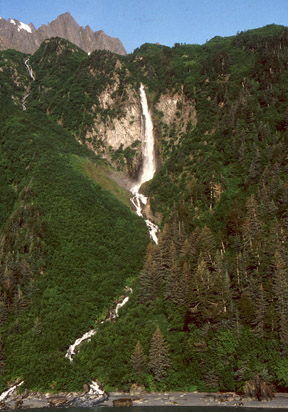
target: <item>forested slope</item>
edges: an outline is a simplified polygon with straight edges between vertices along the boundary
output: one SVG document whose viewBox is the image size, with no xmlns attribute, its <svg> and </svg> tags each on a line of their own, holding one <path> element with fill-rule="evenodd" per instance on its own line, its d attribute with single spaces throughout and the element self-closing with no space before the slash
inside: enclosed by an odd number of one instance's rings
<svg viewBox="0 0 288 412">
<path fill-rule="evenodd" d="M 288 215 L 287 163 L 288 81 L 288 29 L 273 25 L 227 38 L 216 37 L 203 45 L 176 45 L 172 48 L 147 43 L 125 57 L 102 51 L 88 55 L 62 39 L 47 40 L 29 60 L 37 79 L 33 83 L 27 74 L 19 53 L 5 52 L 6 64 L 2 72 L 10 71 L 1 90 L 2 101 L 11 102 L 2 113 L 1 188 L 5 202 L 1 207 L 1 296 L 3 381 L 22 375 L 28 387 L 63 389 L 78 388 L 90 378 L 99 378 L 107 389 L 128 389 L 133 382 L 144 384 L 148 390 L 243 390 L 246 382 L 258 376 L 278 390 L 287 390 L 288 382 L 287 342 L 288 332 Z M 144 188 L 161 229 L 159 245 L 149 244 L 143 222 L 91 180 L 80 165 L 98 161 L 85 144 L 124 173 L 129 174 L 129 164 L 137 155 L 136 144 L 115 151 L 105 146 L 96 133 L 100 122 L 107 125 L 122 119 L 133 89 L 137 95 L 140 82 L 144 83 L 153 117 L 158 161 L 157 175 Z M 107 322 L 99 326 L 98 334 L 76 355 L 72 365 L 62 357 L 65 349 L 78 334 L 88 330 L 123 290 L 127 277 L 134 291 L 117 322 Z M 161 102 L 177 99 L 175 116 L 169 120 Z M 21 109 L 21 97 L 28 87 L 30 91 L 26 112 Z M 104 105 L 99 98 L 109 90 L 109 104 Z M 11 76 L 17 68 L 17 86 Z"/>
<path fill-rule="evenodd" d="M 83 375 L 83 370 L 76 376 L 69 360 L 64 357 L 68 346 L 85 332 L 95 326 L 97 320 L 104 317 L 113 304 L 124 292 L 124 287 L 141 271 L 148 235 L 143 220 L 134 215 L 128 206 L 124 205 L 75 166 L 75 157 L 94 163 L 100 161 L 84 147 L 79 145 L 71 135 L 40 113 L 22 111 L 9 107 L 1 111 L 1 238 L 0 242 L 1 256 L 0 274 L 1 290 L 1 367 L 2 385 L 18 377 L 23 377 L 26 387 L 53 390 L 79 388 L 92 377 Z"/>
</svg>

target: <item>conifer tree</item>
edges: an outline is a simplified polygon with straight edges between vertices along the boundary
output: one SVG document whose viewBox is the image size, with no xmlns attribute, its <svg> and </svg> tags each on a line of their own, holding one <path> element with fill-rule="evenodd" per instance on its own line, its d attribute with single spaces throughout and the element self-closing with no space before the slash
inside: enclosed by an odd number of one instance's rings
<svg viewBox="0 0 288 412">
<path fill-rule="evenodd" d="M 227 309 L 231 299 L 230 284 L 230 280 L 229 275 L 225 266 L 223 255 L 217 250 L 215 257 L 214 271 L 211 273 L 210 278 L 209 297 L 207 296 L 210 302 L 210 312 L 212 317 L 214 321 L 219 320 L 219 317 L 223 317 L 227 313 Z"/>
<path fill-rule="evenodd" d="M 5 323 L 7 320 L 8 314 L 8 310 L 6 306 L 2 297 L 0 297 L 0 324 Z"/>
<path fill-rule="evenodd" d="M 209 271 L 207 267 L 207 264 L 201 253 L 199 258 L 199 262 L 197 268 L 194 279 L 194 286 L 200 298 L 207 293 L 207 289 L 211 288 L 210 287 L 210 275 Z"/>
<path fill-rule="evenodd" d="M 165 338 L 158 327 L 154 333 L 151 340 L 151 344 L 149 354 L 149 363 L 148 365 L 154 376 L 157 381 L 162 380 L 167 375 L 167 371 L 170 365 L 169 352 L 167 344 Z"/>
<path fill-rule="evenodd" d="M 243 225 L 242 230 L 244 240 L 246 248 L 251 252 L 259 256 L 259 251 L 261 247 L 261 243 L 264 239 L 263 232 L 263 225 L 259 217 L 259 206 L 254 194 L 247 201 L 246 209 L 246 214 Z"/>
<path fill-rule="evenodd" d="M 208 267 L 212 267 L 216 250 L 216 245 L 214 236 L 211 230 L 205 225 L 201 231 L 200 235 L 199 236 L 199 243 L 200 247 L 201 255 Z"/>
<path fill-rule="evenodd" d="M 37 337 L 41 335 L 42 333 L 42 327 L 41 322 L 39 318 L 40 317 L 36 317 L 34 321 L 34 325 L 32 329 L 33 332 Z"/>
<path fill-rule="evenodd" d="M 265 292 L 262 284 L 261 284 L 258 291 L 257 295 L 255 299 L 255 319 L 253 323 L 254 323 L 255 327 L 255 332 L 256 336 L 260 338 L 264 337 L 265 333 L 266 316 L 267 304 L 267 300 Z"/>
<path fill-rule="evenodd" d="M 139 340 L 138 341 L 132 354 L 131 359 L 132 366 L 134 371 L 136 380 L 138 383 L 142 383 L 143 377 L 143 376 L 147 371 L 147 358 L 144 352 L 143 346 L 141 344 Z"/>
<path fill-rule="evenodd" d="M 279 244 L 279 250 L 276 251 L 275 256 L 275 267 L 273 281 L 273 288 L 275 303 L 275 309 L 279 319 L 279 323 L 278 327 L 280 340 L 283 345 L 287 345 L 288 339 L 288 276 L 287 261 L 284 251 Z"/>
<path fill-rule="evenodd" d="M 176 248 L 173 238 L 173 233 L 171 225 L 165 225 L 163 231 L 163 232 L 160 236 L 158 246 L 155 250 L 155 254 L 154 257 L 156 270 L 159 277 L 164 281 L 167 279 L 170 270 L 172 266 L 173 255 Z"/>
<path fill-rule="evenodd" d="M 180 267 L 177 263 L 173 266 L 171 270 L 170 275 L 166 283 L 166 298 L 170 299 L 177 305 L 184 307 L 189 304 L 189 299 L 191 288 L 190 286 L 191 282 L 191 272 L 188 265 L 185 261 L 183 267 Z"/>
<path fill-rule="evenodd" d="M 142 303 L 148 303 L 152 301 L 157 298 L 160 294 L 162 283 L 161 274 L 157 270 L 155 259 L 155 254 L 157 247 L 150 243 L 148 246 L 145 261 L 143 272 L 140 278 L 140 287 L 139 298 Z"/>
<path fill-rule="evenodd" d="M 197 264 L 199 256 L 199 242 L 200 230 L 197 226 L 196 228 L 193 232 L 185 241 L 180 251 L 180 254 L 181 260 L 185 261 L 189 264 L 191 268 L 194 268 Z"/>
<path fill-rule="evenodd" d="M 1 336 L 0 337 L 0 375 L 3 375 L 5 370 L 6 355 L 4 345 L 2 341 Z"/>
<path fill-rule="evenodd" d="M 22 292 L 20 285 L 18 283 L 17 287 L 17 291 L 16 289 L 13 299 L 13 309 L 14 313 L 20 313 L 20 311 L 25 309 L 26 305 L 25 299 Z"/>
<path fill-rule="evenodd" d="M 243 213 L 239 204 L 238 201 L 235 201 L 229 214 L 226 226 L 226 230 L 228 235 L 231 236 L 235 236 L 240 234 L 241 230 L 241 225 L 243 217 Z"/>
</svg>

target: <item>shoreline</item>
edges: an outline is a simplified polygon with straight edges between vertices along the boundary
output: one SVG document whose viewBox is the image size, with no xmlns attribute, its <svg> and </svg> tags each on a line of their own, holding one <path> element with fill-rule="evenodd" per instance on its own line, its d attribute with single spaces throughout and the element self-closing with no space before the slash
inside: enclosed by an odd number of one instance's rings
<svg viewBox="0 0 288 412">
<path fill-rule="evenodd" d="M 102 408 L 109 407 L 113 407 L 113 401 L 118 401 L 122 399 L 131 399 L 132 403 L 130 406 L 143 406 L 147 407 L 168 406 L 207 407 L 213 407 L 217 406 L 230 407 L 262 408 L 280 409 L 278 408 L 288 409 L 288 393 L 275 393 L 275 398 L 270 401 L 260 401 L 252 399 L 246 399 L 232 392 L 224 393 L 212 393 L 190 392 L 169 392 L 143 393 L 138 395 L 134 394 L 126 393 L 111 392 L 107 400 L 100 404 Z"/>
<path fill-rule="evenodd" d="M 83 393 L 60 393 L 56 394 L 35 392 L 37 393 L 16 394 L 12 394 L 0 403 L 0 409 L 5 410 L 47 408 L 55 407 L 59 408 L 76 407 L 80 407 L 84 408 L 91 407 L 122 407 L 126 406 L 141 407 L 175 406 L 186 407 L 232 407 L 257 408 L 288 409 L 288 393 L 274 393 L 275 397 L 269 401 L 260 401 L 242 396 L 236 394 L 232 392 L 221 393 L 193 392 L 155 392 L 151 393 L 133 391 L 129 392 L 112 392 L 101 395 Z"/>
</svg>

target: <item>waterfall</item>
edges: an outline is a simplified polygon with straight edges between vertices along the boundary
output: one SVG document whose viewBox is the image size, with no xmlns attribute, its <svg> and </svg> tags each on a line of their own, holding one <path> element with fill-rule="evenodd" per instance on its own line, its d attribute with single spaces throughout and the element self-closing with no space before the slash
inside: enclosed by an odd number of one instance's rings
<svg viewBox="0 0 288 412">
<path fill-rule="evenodd" d="M 136 184 L 132 186 L 130 190 L 133 195 L 131 201 L 135 208 L 138 216 L 144 217 L 142 210 L 147 203 L 147 198 L 143 194 L 139 193 L 140 188 L 142 184 L 152 179 L 156 171 L 156 165 L 154 144 L 153 123 L 149 110 L 145 90 L 142 83 L 140 86 L 140 97 L 142 110 L 141 125 L 142 151 L 143 162 L 140 176 Z M 150 236 L 157 245 L 158 242 L 157 234 L 159 230 L 158 226 L 153 223 L 149 220 L 145 219 L 146 224 L 149 230 Z"/>
<path fill-rule="evenodd" d="M 74 343 L 70 345 L 65 355 L 66 359 L 67 358 L 72 362 L 75 355 L 79 349 L 79 348 L 84 341 L 89 342 L 94 335 L 96 334 L 97 330 L 98 329 L 91 329 L 91 330 L 83 334 L 83 336 L 77 339 L 76 339 Z M 111 321 L 116 320 L 119 316 L 119 309 L 125 305 L 128 301 L 129 300 L 129 296 L 125 296 L 119 301 L 117 301 L 113 307 L 107 314 L 105 320 L 100 322 L 102 324 L 107 321 Z M 131 294 L 133 291 L 131 287 L 130 289 L 127 285 L 125 288 L 126 292 L 127 293 Z"/>
<path fill-rule="evenodd" d="M 77 339 L 76 340 L 72 345 L 70 345 L 65 355 L 65 357 L 69 359 L 72 363 L 73 360 L 73 357 L 76 353 L 76 348 L 80 346 L 84 341 L 90 341 L 92 336 L 96 335 L 96 331 L 97 330 L 93 329 L 84 334 L 83 336 Z"/>
<path fill-rule="evenodd" d="M 29 75 L 33 81 L 35 81 L 35 77 L 32 69 L 28 62 L 29 60 L 29 58 L 26 58 L 24 62 L 28 71 Z"/>
<path fill-rule="evenodd" d="M 19 383 L 16 383 L 11 387 L 5 391 L 1 393 L 0 398 L 0 402 L 1 402 L 14 392 L 16 389 L 24 383 L 24 381 L 20 381 Z"/>
<path fill-rule="evenodd" d="M 27 69 L 30 77 L 33 80 L 31 81 L 35 81 L 35 77 L 32 69 L 28 62 L 29 60 L 29 58 L 26 58 L 24 62 Z M 28 86 L 28 92 L 21 100 L 22 108 L 24 112 L 26 109 L 26 101 L 27 99 L 30 95 L 30 86 Z"/>
</svg>

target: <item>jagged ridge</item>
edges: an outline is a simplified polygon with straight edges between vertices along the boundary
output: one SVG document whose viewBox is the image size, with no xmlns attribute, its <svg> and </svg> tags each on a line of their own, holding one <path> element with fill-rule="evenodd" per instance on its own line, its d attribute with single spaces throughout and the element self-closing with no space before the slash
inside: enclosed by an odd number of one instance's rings
<svg viewBox="0 0 288 412">
<path fill-rule="evenodd" d="M 121 55 L 125 55 L 126 51 L 123 45 L 119 39 L 108 36 L 101 30 L 94 32 L 88 25 L 84 28 L 79 25 L 74 19 L 69 12 L 67 12 L 57 17 L 56 19 L 46 25 L 44 24 L 37 30 L 31 22 L 28 26 L 16 19 L 10 19 L 6 20 L 2 18 L 0 20 L 0 50 L 5 50 L 11 48 L 21 52 L 31 54 L 35 52 L 43 41 L 52 37 L 61 37 L 70 41 L 88 53 L 98 49 L 108 50 Z"/>
</svg>

